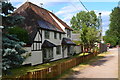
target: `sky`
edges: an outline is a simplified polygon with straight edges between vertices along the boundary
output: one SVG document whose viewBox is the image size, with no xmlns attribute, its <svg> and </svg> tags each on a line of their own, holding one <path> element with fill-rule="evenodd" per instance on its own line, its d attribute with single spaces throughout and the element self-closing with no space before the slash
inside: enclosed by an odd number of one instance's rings
<svg viewBox="0 0 120 80">
<path fill-rule="evenodd" d="M 86 11 L 84 7 L 83 7 L 79 1 L 80 0 L 48 0 L 50 1 L 46 0 L 10 0 L 10 1 L 13 5 L 14 6 L 17 8 L 19 7 L 27 1 L 31 2 L 39 6 L 41 6 L 40 3 L 43 3 L 42 7 L 50 11 L 51 11 L 57 16 L 65 22 L 70 26 L 71 26 L 70 23 L 70 19 L 77 13 L 81 11 Z M 89 11 L 94 10 L 97 16 L 98 16 L 99 13 L 102 13 L 102 23 L 103 31 L 103 35 L 105 35 L 105 31 L 109 29 L 109 25 L 110 21 L 109 22 L 110 17 L 109 16 L 112 11 L 112 9 L 115 9 L 113 8 L 118 6 L 118 4 L 119 0 L 99 0 L 101 1 L 97 0 L 81 0 L 86 7 Z"/>
</svg>

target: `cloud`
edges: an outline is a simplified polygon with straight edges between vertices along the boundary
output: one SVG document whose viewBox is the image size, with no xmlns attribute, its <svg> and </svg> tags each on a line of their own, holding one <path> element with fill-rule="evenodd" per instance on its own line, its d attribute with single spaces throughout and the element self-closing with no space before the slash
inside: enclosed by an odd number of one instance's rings
<svg viewBox="0 0 120 80">
<path fill-rule="evenodd" d="M 60 9 L 61 10 L 57 12 L 56 15 L 61 15 L 71 13 L 77 12 L 83 10 L 84 10 L 83 6 L 81 6 L 78 4 L 79 5 L 74 5 L 74 6 L 70 4 L 69 5 L 64 7 Z M 77 8 L 78 7 L 80 8 Z"/>
<path fill-rule="evenodd" d="M 79 4 L 75 4 L 71 3 L 69 5 L 65 6 L 62 8 L 57 12 L 55 13 L 59 18 L 59 16 L 62 17 L 63 22 L 64 20 L 69 26 L 70 24 L 70 20 L 75 14 L 76 16 L 76 12 L 77 13 L 84 10 L 85 11 L 84 7 Z"/>
</svg>

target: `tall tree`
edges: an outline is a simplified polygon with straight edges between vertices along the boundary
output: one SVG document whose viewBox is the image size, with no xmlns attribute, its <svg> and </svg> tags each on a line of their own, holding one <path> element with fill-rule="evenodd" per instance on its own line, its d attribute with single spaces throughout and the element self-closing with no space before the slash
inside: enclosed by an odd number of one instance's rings
<svg viewBox="0 0 120 80">
<path fill-rule="evenodd" d="M 71 22 L 70 20 L 73 29 L 80 34 L 80 40 L 81 44 L 85 47 L 82 49 L 85 49 L 83 50 L 88 49 L 86 50 L 91 49 L 94 47 L 95 47 L 95 42 L 99 42 L 100 41 L 99 30 L 98 31 L 99 26 L 98 19 L 94 11 L 87 12 L 83 11 L 80 12 L 76 14 L 78 15 L 72 17 Z"/>
<path fill-rule="evenodd" d="M 98 19 L 94 11 L 87 12 L 83 11 L 80 12 L 75 15 L 77 16 L 73 16 L 70 22 L 72 26 L 71 27 L 75 30 L 73 31 L 79 32 L 79 30 L 83 27 L 81 26 L 86 25 L 88 27 L 93 27 L 98 28 L 99 27 L 98 20 Z"/>
<path fill-rule="evenodd" d="M 109 30 L 107 31 L 106 32 L 105 38 L 104 39 L 106 43 L 109 43 L 113 45 L 114 46 L 119 44 L 120 46 L 120 8 L 119 7 L 115 7 L 112 11 L 112 13 L 110 15 L 110 21 Z"/>
<path fill-rule="evenodd" d="M 26 52 L 25 51 L 22 47 L 24 44 L 24 43 L 19 41 L 19 40 L 16 36 L 12 35 L 9 35 L 7 30 L 9 27 L 13 27 L 18 24 L 21 23 L 22 19 L 23 21 L 23 17 L 19 16 L 11 16 L 11 14 L 14 10 L 15 9 L 12 5 L 12 4 L 6 1 L 2 2 L 1 1 L 2 7 L 2 13 L 0 13 L 0 16 L 2 16 L 4 29 L 3 30 L 2 46 L 2 64 L 3 68 L 2 66 L 3 72 L 4 74 L 8 74 L 9 70 L 12 68 L 14 68 L 20 66 L 24 60 L 24 57 L 20 55 Z"/>
</svg>

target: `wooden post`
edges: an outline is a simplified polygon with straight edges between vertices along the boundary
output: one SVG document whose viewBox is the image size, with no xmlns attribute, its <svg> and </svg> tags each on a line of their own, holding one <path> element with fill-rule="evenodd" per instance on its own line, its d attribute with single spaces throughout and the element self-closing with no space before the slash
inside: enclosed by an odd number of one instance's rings
<svg viewBox="0 0 120 80">
<path fill-rule="evenodd" d="M 28 79 L 31 80 L 32 80 L 32 72 L 27 72 L 28 76 Z"/>
</svg>

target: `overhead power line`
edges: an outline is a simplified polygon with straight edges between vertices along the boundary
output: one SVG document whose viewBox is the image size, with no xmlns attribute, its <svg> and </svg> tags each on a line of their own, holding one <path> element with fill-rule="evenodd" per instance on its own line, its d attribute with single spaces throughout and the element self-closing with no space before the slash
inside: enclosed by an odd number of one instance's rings
<svg viewBox="0 0 120 80">
<path fill-rule="evenodd" d="M 71 2 L 70 2 L 77 11 L 81 11 Z"/>
<path fill-rule="evenodd" d="M 89 11 L 86 7 L 82 2 L 81 0 L 79 0 L 79 1 L 85 9 L 89 12 Z"/>
</svg>

